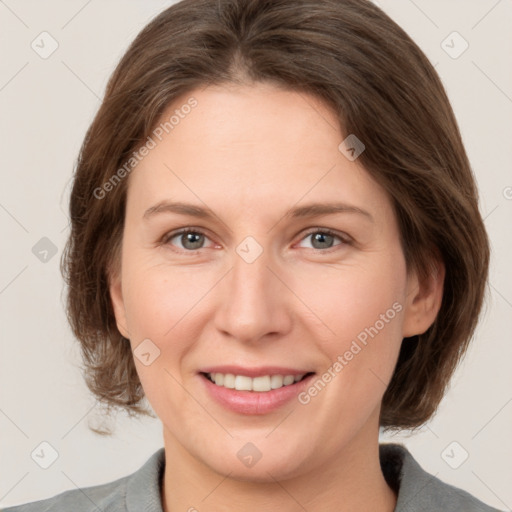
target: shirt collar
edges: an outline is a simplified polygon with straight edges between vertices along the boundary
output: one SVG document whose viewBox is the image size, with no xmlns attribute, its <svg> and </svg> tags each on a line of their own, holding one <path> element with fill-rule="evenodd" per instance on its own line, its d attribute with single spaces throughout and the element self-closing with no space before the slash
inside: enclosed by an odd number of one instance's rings
<svg viewBox="0 0 512 512">
<path fill-rule="evenodd" d="M 434 476 L 426 472 L 417 462 L 404 445 L 392 443 L 379 444 L 379 454 L 382 471 L 388 484 L 397 494 L 397 503 L 394 512 L 419 512 L 432 509 L 423 505 L 427 503 L 433 504 L 431 500 L 433 496 L 445 497 L 462 500 L 460 504 L 473 502 L 474 499 L 465 492 L 443 483 Z M 128 479 L 126 493 L 126 511 L 131 512 L 163 512 L 161 497 L 161 489 L 165 463 L 165 453 L 163 447 L 151 456 L 143 466 Z M 485 508 L 485 510 L 497 510 L 490 508 Z"/>
</svg>

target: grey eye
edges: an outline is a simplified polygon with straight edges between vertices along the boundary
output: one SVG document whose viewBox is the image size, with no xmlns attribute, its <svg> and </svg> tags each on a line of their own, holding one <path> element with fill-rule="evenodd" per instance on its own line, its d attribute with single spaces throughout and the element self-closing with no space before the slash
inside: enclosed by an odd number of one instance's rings
<svg viewBox="0 0 512 512">
<path fill-rule="evenodd" d="M 328 248 L 332 247 L 333 242 L 335 237 L 332 235 L 320 232 L 319 232 L 308 235 L 312 238 L 312 244 L 315 249 L 321 249 Z"/>
<path fill-rule="evenodd" d="M 342 237 L 334 233 L 324 230 L 317 229 L 317 230 L 309 233 L 302 239 L 301 244 L 304 244 L 305 239 L 311 241 L 309 246 L 300 245 L 303 247 L 306 247 L 316 249 L 329 249 L 337 245 L 339 245 L 345 242 Z M 335 243 L 335 240 L 338 240 L 338 243 Z"/>
<path fill-rule="evenodd" d="M 165 243 L 175 245 L 180 249 L 188 251 L 192 251 L 197 250 L 203 248 L 205 241 L 207 238 L 204 234 L 198 231 L 181 231 L 169 237 Z"/>
</svg>

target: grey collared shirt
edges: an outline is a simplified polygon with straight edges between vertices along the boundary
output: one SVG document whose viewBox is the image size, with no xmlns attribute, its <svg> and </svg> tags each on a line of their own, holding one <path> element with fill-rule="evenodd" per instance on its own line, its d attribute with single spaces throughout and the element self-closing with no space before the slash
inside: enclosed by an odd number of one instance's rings
<svg viewBox="0 0 512 512">
<path fill-rule="evenodd" d="M 51 498 L 23 505 L 7 508 L 5 512 L 163 512 L 160 492 L 165 460 L 165 455 L 163 447 L 151 456 L 141 468 L 132 474 L 107 484 L 67 491 Z M 410 453 L 403 445 L 391 443 L 380 444 L 380 458 L 382 470 L 387 482 L 397 493 L 398 497 L 395 512 L 501 512 L 478 500 L 465 491 L 445 483 L 423 470 Z M 197 503 L 191 503 L 189 508 L 200 507 Z"/>
</svg>

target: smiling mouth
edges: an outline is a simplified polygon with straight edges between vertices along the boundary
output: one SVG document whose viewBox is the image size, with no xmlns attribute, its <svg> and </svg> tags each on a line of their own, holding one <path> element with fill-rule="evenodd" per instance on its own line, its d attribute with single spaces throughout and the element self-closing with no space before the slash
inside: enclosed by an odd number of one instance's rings
<svg viewBox="0 0 512 512">
<path fill-rule="evenodd" d="M 239 391 L 260 392 L 267 392 L 284 387 L 290 386 L 314 374 L 313 372 L 291 375 L 265 375 L 252 378 L 244 375 L 225 374 L 220 372 L 214 373 L 209 373 L 201 372 L 202 375 L 217 386 Z"/>
</svg>

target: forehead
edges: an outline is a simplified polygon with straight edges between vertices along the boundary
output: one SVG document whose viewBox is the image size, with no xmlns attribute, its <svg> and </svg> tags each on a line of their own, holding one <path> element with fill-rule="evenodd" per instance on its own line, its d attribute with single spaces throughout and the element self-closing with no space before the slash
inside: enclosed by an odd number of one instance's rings
<svg viewBox="0 0 512 512">
<path fill-rule="evenodd" d="M 313 96 L 304 93 L 281 89 L 269 84 L 238 86 L 229 84 L 196 89 L 178 99 L 166 109 L 152 136 L 155 145 L 139 163 L 131 175 L 128 196 L 129 202 L 140 208 L 160 200 L 175 199 L 247 211 L 261 215 L 267 210 L 289 207 L 299 202 L 328 201 L 342 201 L 370 205 L 376 210 L 389 209 L 389 203 L 385 194 L 357 161 L 349 161 L 338 148 L 345 137 L 342 133 L 339 120 L 329 107 Z"/>
</svg>

